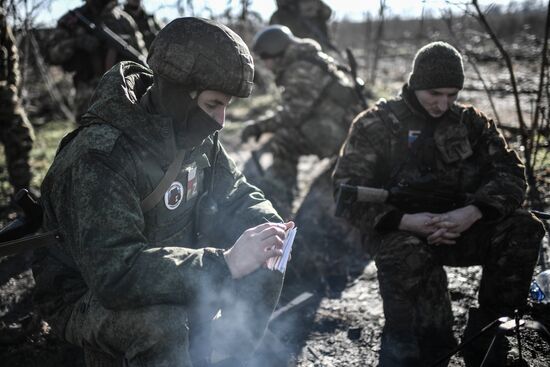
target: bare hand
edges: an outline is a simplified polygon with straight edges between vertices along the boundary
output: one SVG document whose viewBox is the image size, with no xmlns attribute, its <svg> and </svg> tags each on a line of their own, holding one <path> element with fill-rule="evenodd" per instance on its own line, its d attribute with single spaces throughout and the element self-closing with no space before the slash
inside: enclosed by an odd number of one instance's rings
<svg viewBox="0 0 550 367">
<path fill-rule="evenodd" d="M 434 232 L 438 229 L 433 223 L 433 218 L 437 216 L 437 214 L 426 212 L 421 213 L 409 214 L 404 214 L 399 225 L 399 230 L 407 231 L 426 237 Z"/>
<path fill-rule="evenodd" d="M 468 205 L 468 206 L 444 213 L 440 214 L 428 221 L 427 225 L 434 226 L 438 229 L 428 237 L 427 236 L 428 243 L 435 244 L 454 244 L 456 239 L 465 231 L 469 229 L 472 225 L 482 217 L 481 211 L 475 205 Z"/>
<path fill-rule="evenodd" d="M 294 222 L 288 222 L 286 223 L 265 223 L 249 229 L 245 231 L 237 240 L 233 246 L 224 253 L 225 260 L 234 279 L 240 278 L 253 272 L 265 263 L 269 258 L 282 255 L 282 246 L 286 235 L 286 231 L 294 227 Z"/>
<path fill-rule="evenodd" d="M 410 231 L 427 239 L 427 242 L 431 244 L 453 244 L 457 241 L 454 240 L 459 237 L 459 234 L 449 231 L 445 224 L 442 224 L 442 219 L 440 214 L 425 212 L 424 213 L 406 214 L 402 217 L 399 227 L 400 230 Z"/>
</svg>

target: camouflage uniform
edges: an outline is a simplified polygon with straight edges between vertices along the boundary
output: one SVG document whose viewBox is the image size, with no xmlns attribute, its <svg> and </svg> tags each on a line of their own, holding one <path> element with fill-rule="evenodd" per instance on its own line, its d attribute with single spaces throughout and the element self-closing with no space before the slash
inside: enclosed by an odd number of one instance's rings
<svg viewBox="0 0 550 367">
<path fill-rule="evenodd" d="M 126 3 L 124 7 L 124 11 L 131 15 L 143 37 L 144 43 L 148 50 L 153 40 L 158 32 L 162 28 L 161 26 L 153 14 L 148 14 L 145 10 L 140 4 L 136 6 L 132 4 Z"/>
<path fill-rule="evenodd" d="M 277 64 L 275 72 L 277 85 L 282 87 L 282 105 L 279 111 L 271 117 L 255 124 L 258 133 L 274 132 L 268 148 L 273 152 L 273 164 L 259 185 L 265 191 L 268 198 L 274 198 L 281 211 L 289 213 L 293 198 L 293 191 L 296 187 L 297 165 L 300 156 L 313 154 L 320 158 L 335 157 L 344 140 L 353 117 L 361 110 L 358 98 L 354 89 L 352 79 L 340 70 L 333 59 L 321 51 L 318 43 L 308 39 L 303 39 L 289 45 L 282 58 Z"/>
<path fill-rule="evenodd" d="M 87 31 L 74 14 L 68 12 L 59 19 L 57 26 L 48 42 L 49 43 L 47 58 L 50 63 L 56 65 L 61 65 L 66 72 L 73 72 L 73 82 L 75 90 L 74 104 L 75 116 L 77 122 L 86 111 L 95 88 L 102 75 L 112 66 L 123 59 L 122 55 L 115 54 L 106 41 L 99 39 Z M 145 56 L 146 52 L 142 36 L 131 16 L 124 12 L 121 7 L 117 5 L 117 1 L 111 1 L 103 5 L 99 5 L 100 0 L 96 0 L 97 6 L 103 6 L 100 14 L 96 14 L 88 3 L 76 9 L 94 24 L 103 24 Z"/>
<path fill-rule="evenodd" d="M 5 146 L 6 161 L 10 182 L 16 192 L 23 188 L 29 188 L 31 177 L 29 162 L 29 155 L 34 138 L 33 129 L 21 104 L 18 95 L 20 80 L 17 49 L 15 39 L 9 26 L 2 8 L 0 6 L 0 139 Z"/>
<path fill-rule="evenodd" d="M 123 62 L 106 73 L 99 85 L 82 126 L 63 140 L 60 150 L 42 185 L 46 229 L 59 228 L 63 239 L 59 247 L 50 249 L 47 255 L 34 269 L 37 285 L 36 299 L 54 330 L 71 342 L 92 349 L 99 349 L 114 357 L 125 357 L 131 366 L 152 365 L 153 361 L 168 366 L 190 366 L 188 344 L 194 345 L 192 337 L 199 319 L 211 321 L 218 309 L 222 308 L 221 327 L 226 331 L 214 334 L 213 338 L 223 337 L 228 350 L 245 355 L 260 338 L 276 303 L 282 282 L 282 274 L 262 269 L 236 281 L 232 280 L 221 249 L 232 245 L 244 230 L 267 221 L 282 221 L 259 190 L 248 183 L 216 139 L 209 137 L 197 146 L 186 150 L 186 158 L 176 181 L 185 183 L 178 190 L 168 190 L 163 201 L 144 214 L 139 202 L 153 191 L 176 153 L 176 142 L 172 119 L 145 112 L 138 101 L 153 81 L 152 72 L 132 62 Z M 198 201 L 206 190 L 217 205 L 217 214 L 209 214 L 208 207 L 199 206 Z M 182 203 L 174 208 L 172 200 Z M 218 248 L 205 247 L 208 243 Z"/>
<path fill-rule="evenodd" d="M 270 19 L 269 24 L 278 24 L 288 26 L 294 35 L 300 38 L 310 38 L 315 40 L 320 43 L 324 50 L 331 48 L 327 24 L 332 12 L 330 7 L 320 0 L 300 0 L 298 1 L 278 0 L 277 5 L 278 9 L 273 14 Z"/>
<path fill-rule="evenodd" d="M 355 203 L 346 208 L 348 219 L 364 233 L 366 249 L 376 262 L 386 321 L 383 333 L 380 366 L 425 366 L 431 364 L 455 345 L 452 330 L 453 320 L 446 276 L 443 265 L 456 266 L 483 265 L 483 273 L 479 295 L 479 312 L 483 314 L 483 326 L 501 315 L 512 315 L 514 309 L 524 307 L 529 286 L 544 231 L 541 223 L 526 211 L 520 209 L 526 189 L 523 165 L 517 155 L 510 149 L 492 121 L 474 108 L 455 104 L 434 126 L 421 111 L 419 103 L 405 86 L 400 96 L 387 102 L 382 100 L 374 107 L 359 115 L 353 124 L 334 171 L 335 189 L 342 183 L 378 187 L 389 187 L 397 183 L 429 181 L 434 189 L 473 194 L 472 203 L 483 212 L 483 218 L 462 234 L 455 245 L 429 246 L 425 239 L 410 232 L 397 230 L 397 223 L 390 225 L 396 213 L 405 211 L 388 204 Z M 421 131 L 413 143 L 413 131 Z"/>
</svg>

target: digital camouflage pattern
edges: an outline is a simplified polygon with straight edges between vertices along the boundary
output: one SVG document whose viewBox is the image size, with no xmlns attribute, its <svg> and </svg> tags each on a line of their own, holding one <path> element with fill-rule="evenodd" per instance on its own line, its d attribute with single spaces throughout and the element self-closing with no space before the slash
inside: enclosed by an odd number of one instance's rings
<svg viewBox="0 0 550 367">
<path fill-rule="evenodd" d="M 18 94 L 20 83 L 19 58 L 15 38 L 5 16 L 4 10 L 0 7 L 0 140 L 4 146 L 6 158 L 6 163 L 10 182 L 16 192 L 20 189 L 29 187 L 31 176 L 29 161 L 29 154 L 32 148 L 34 137 L 33 129 L 21 104 Z"/>
<path fill-rule="evenodd" d="M 220 144 L 216 160 L 211 136 L 200 145 L 188 151 L 177 181 L 183 190 L 174 197 L 182 203 L 170 210 L 172 195 L 168 195 L 150 211 L 142 213 L 140 201 L 153 191 L 176 154 L 176 146 L 171 119 L 148 113 L 140 106 L 139 100 L 153 81 L 151 71 L 133 62 L 122 62 L 105 74 L 89 110 L 83 120 L 86 124 L 65 138 L 42 186 L 42 201 L 45 212 L 45 229 L 59 228 L 63 239 L 58 248 L 50 249 L 33 269 L 36 281 L 36 301 L 54 330 L 76 344 L 114 354 L 114 350 L 126 350 L 131 366 L 140 365 L 138 355 L 148 346 L 155 345 L 148 357 L 166 358 L 165 365 L 189 366 L 187 353 L 179 353 L 186 343 L 188 320 L 211 320 L 217 310 L 225 305 L 223 297 L 235 291 L 240 299 L 251 299 L 255 308 L 246 315 L 257 316 L 251 320 L 231 317 L 231 308 L 222 314 L 245 325 L 249 322 L 253 333 L 247 336 L 257 342 L 276 303 L 283 277 L 275 272 L 260 270 L 236 282 L 232 280 L 221 249 L 230 247 L 244 230 L 267 221 L 282 221 L 259 190 L 247 182 Z M 214 217 L 196 208 L 198 200 L 207 189 L 206 178 L 214 171 L 213 188 L 208 196 L 217 203 L 218 211 Z M 236 326 L 235 333 L 239 334 L 242 348 L 250 344 Z M 176 336 L 182 344 L 172 350 L 174 341 Z M 143 340 L 136 340 L 134 335 L 144 331 Z M 203 234 L 200 244 L 196 235 L 197 230 Z M 202 313 L 203 317 L 192 317 L 194 311 Z M 240 290 L 240 283 L 247 283 L 246 289 Z M 149 325 L 156 326 L 144 332 Z"/>
<path fill-rule="evenodd" d="M 487 316 L 475 326 L 470 319 L 470 331 L 474 332 L 501 315 L 512 315 L 514 309 L 524 307 L 529 286 L 544 231 L 541 223 L 526 211 L 520 210 L 526 188 L 523 165 L 516 153 L 509 148 L 493 122 L 475 108 L 455 104 L 434 127 L 415 106 L 405 85 L 400 96 L 389 101 L 382 100 L 356 118 L 341 152 L 333 176 L 336 190 L 342 183 L 385 188 L 398 183 L 424 182 L 433 189 L 474 194 L 471 203 L 479 207 L 485 217 L 461 235 L 456 245 L 429 246 L 425 239 L 411 233 L 385 227 L 384 223 L 392 212 L 403 210 L 387 204 L 355 203 L 346 208 L 346 217 L 365 234 L 364 246 L 376 262 L 386 321 L 383 334 L 380 366 L 419 366 L 430 365 L 455 345 L 452 333 L 452 314 L 444 265 L 455 266 L 484 265 L 479 296 L 480 311 Z M 481 362 L 479 353 L 469 360 L 471 367 Z M 421 132 L 415 142 L 411 144 L 411 131 Z"/>
<path fill-rule="evenodd" d="M 154 15 L 154 14 L 148 14 L 141 4 L 137 5 L 126 3 L 124 6 L 124 11 L 131 15 L 143 37 L 146 49 L 150 49 L 149 48 L 152 42 L 158 32 L 162 27 L 161 25 Z"/>
<path fill-rule="evenodd" d="M 89 33 L 74 14 L 68 12 L 59 19 L 56 27 L 48 41 L 48 51 L 47 58 L 50 63 L 56 65 L 61 65 L 66 72 L 73 72 L 73 83 L 75 88 L 74 105 L 76 121 L 86 112 L 91 98 L 99 80 L 103 74 L 118 62 L 124 59 L 103 40 L 98 39 L 95 35 Z M 98 25 L 103 24 L 142 54 L 146 56 L 146 51 L 142 36 L 138 29 L 136 24 L 130 15 L 123 11 L 115 0 L 103 5 L 96 4 L 95 6 L 103 6 L 98 15 L 88 3 L 76 9 L 89 20 Z"/>
<path fill-rule="evenodd" d="M 299 39 L 289 45 L 281 60 L 277 62 L 275 73 L 277 85 L 282 88 L 282 102 L 279 110 L 271 117 L 246 128 L 243 132 L 245 139 L 248 131 L 254 134 L 269 132 L 274 133 L 268 146 L 273 155 L 273 165 L 260 185 L 269 199 L 273 195 L 279 195 L 276 201 L 281 207 L 290 207 L 293 195 L 289 192 L 296 187 L 297 165 L 300 156 L 313 154 L 321 158 L 336 156 L 346 136 L 352 119 L 361 109 L 351 78 L 339 69 L 334 59 L 322 52 L 318 43 L 308 39 Z M 278 185 L 274 190 L 268 189 L 268 185 Z"/>
<path fill-rule="evenodd" d="M 175 83 L 185 86 L 191 91 L 216 90 L 232 96 L 245 98 L 250 95 L 253 85 L 254 63 L 248 47 L 240 37 L 234 31 L 218 22 L 212 20 L 190 17 L 176 19 L 165 26 L 150 48 L 147 63 L 155 72 L 157 76 L 161 76 Z"/>
</svg>

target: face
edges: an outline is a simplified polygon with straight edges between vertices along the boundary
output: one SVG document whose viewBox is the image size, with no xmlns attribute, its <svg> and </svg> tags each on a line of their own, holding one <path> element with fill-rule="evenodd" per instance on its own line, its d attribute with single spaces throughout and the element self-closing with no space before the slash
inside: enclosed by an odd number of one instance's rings
<svg viewBox="0 0 550 367">
<path fill-rule="evenodd" d="M 231 101 L 232 97 L 222 92 L 211 90 L 204 90 L 198 95 L 197 99 L 197 103 L 199 107 L 215 120 L 223 127 L 225 120 L 225 112 L 227 108 Z"/>
<path fill-rule="evenodd" d="M 435 88 L 437 89 L 419 90 L 415 91 L 415 94 L 422 107 L 429 113 L 429 115 L 435 118 L 441 117 L 452 105 L 456 100 L 460 90 L 457 88 Z"/>
</svg>

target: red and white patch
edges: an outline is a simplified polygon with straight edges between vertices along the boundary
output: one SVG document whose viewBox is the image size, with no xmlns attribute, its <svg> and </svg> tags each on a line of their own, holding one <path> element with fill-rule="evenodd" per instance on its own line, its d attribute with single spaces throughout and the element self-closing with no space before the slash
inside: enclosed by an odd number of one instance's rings
<svg viewBox="0 0 550 367">
<path fill-rule="evenodd" d="M 176 181 L 171 184 L 169 189 L 165 192 L 164 197 L 165 206 L 170 210 L 174 210 L 180 205 L 183 200 L 184 196 L 184 187 L 180 182 Z"/>
</svg>

